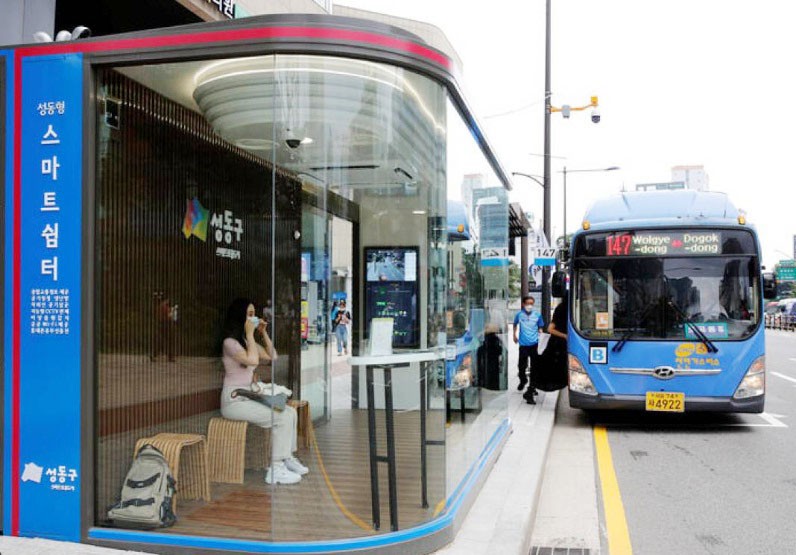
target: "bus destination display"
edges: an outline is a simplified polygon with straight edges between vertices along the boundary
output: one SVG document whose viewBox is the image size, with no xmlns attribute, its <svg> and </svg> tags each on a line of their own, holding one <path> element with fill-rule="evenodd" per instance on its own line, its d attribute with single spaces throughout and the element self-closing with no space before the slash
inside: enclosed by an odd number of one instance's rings
<svg viewBox="0 0 796 555">
<path fill-rule="evenodd" d="M 606 256 L 664 256 L 668 255 L 683 256 L 700 256 L 722 253 L 722 235 L 721 231 L 699 232 L 695 231 L 677 232 L 632 232 L 611 234 L 606 236 Z"/>
</svg>

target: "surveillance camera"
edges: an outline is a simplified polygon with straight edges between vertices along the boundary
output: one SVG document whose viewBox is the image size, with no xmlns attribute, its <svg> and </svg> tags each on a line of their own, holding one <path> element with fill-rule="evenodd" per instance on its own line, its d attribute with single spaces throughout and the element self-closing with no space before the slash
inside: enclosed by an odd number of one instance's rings
<svg viewBox="0 0 796 555">
<path fill-rule="evenodd" d="M 594 124 L 599 123 L 601 119 L 601 117 L 598 109 L 594 109 L 591 113 L 591 119 Z"/>
<path fill-rule="evenodd" d="M 62 42 L 71 40 L 72 36 L 70 32 L 65 30 L 59 30 L 55 37 L 55 41 L 58 42 Z"/>
<path fill-rule="evenodd" d="M 301 139 L 297 138 L 289 138 L 285 140 L 285 142 L 290 149 L 297 149 L 301 144 Z"/>
<path fill-rule="evenodd" d="M 91 31 L 88 27 L 82 26 L 78 26 L 72 31 L 71 36 L 72 40 L 78 39 L 89 38 L 91 35 Z"/>
<path fill-rule="evenodd" d="M 34 42 L 39 43 L 53 42 L 53 38 L 47 33 L 42 31 L 38 31 L 33 34 L 33 38 Z"/>
</svg>

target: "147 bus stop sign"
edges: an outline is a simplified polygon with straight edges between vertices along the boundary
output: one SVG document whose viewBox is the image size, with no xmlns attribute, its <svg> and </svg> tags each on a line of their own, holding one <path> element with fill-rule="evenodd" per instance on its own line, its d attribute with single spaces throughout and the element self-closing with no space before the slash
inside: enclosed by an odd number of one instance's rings
<svg viewBox="0 0 796 555">
<path fill-rule="evenodd" d="M 545 266 L 554 267 L 556 264 L 558 249 L 550 247 L 546 248 L 540 247 L 535 249 L 535 255 L 533 265 L 538 266 Z"/>
</svg>

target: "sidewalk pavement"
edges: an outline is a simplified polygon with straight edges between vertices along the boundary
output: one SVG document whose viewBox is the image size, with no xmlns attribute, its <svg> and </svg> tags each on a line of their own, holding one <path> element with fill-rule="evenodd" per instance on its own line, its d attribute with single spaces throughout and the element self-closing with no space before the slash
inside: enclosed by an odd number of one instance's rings
<svg viewBox="0 0 796 555">
<path fill-rule="evenodd" d="M 54 541 L 37 538 L 27 538 L 0 536 L 0 554 L 5 555 L 121 555 L 125 554 L 132 555 L 152 555 L 134 551 L 125 551 L 76 543 Z"/>
<path fill-rule="evenodd" d="M 466 518 L 454 541 L 445 548 L 436 552 L 437 555 L 482 555 L 498 553 L 502 555 L 529 555 L 532 534 L 550 440 L 555 419 L 555 413 L 559 392 L 546 393 L 540 391 L 536 405 L 528 405 L 517 390 L 518 380 L 516 373 L 517 348 L 513 345 L 509 350 L 509 414 L 512 424 L 512 432 Z"/>
<path fill-rule="evenodd" d="M 509 414 L 512 424 L 512 432 L 468 514 L 454 541 L 444 549 L 434 552 L 439 555 L 474 555 L 499 553 L 503 555 L 528 555 L 531 539 L 549 445 L 554 423 L 558 392 L 548 393 L 540 392 L 535 405 L 528 405 L 517 390 L 518 379 L 516 373 L 517 348 L 513 344 L 509 348 Z M 125 551 L 81 544 L 35 539 L 0 536 L 0 555 L 146 555 L 137 551 Z"/>
</svg>

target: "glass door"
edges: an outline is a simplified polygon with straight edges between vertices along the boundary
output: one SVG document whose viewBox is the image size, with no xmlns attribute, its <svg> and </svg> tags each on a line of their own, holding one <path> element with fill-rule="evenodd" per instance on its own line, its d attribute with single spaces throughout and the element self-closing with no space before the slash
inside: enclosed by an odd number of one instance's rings
<svg viewBox="0 0 796 555">
<path fill-rule="evenodd" d="M 325 212 L 309 203 L 306 198 L 302 210 L 301 260 L 301 346 L 302 352 L 300 370 L 300 398 L 309 402 L 312 421 L 328 418 L 330 393 L 327 386 L 329 382 L 330 342 L 330 300 L 327 276 L 330 265 L 329 232 L 330 220 Z M 305 191 L 305 197 L 312 195 Z"/>
</svg>

